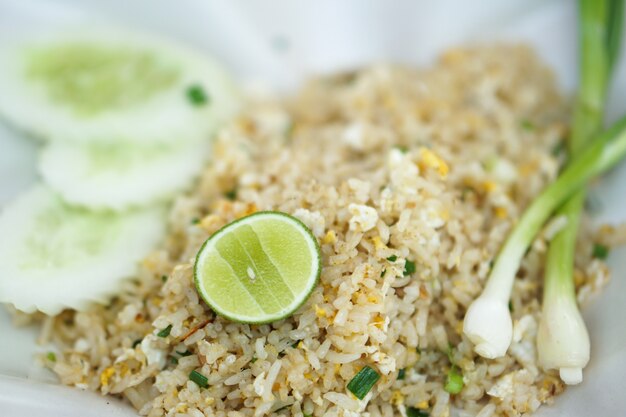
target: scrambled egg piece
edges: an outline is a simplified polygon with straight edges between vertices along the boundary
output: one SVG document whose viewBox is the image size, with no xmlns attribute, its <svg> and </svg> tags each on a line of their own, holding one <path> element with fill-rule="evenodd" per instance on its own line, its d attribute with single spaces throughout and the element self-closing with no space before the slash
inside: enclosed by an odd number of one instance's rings
<svg viewBox="0 0 626 417">
<path fill-rule="evenodd" d="M 420 152 L 422 168 L 432 168 L 437 170 L 439 174 L 442 178 L 446 178 L 449 171 L 449 168 L 445 161 L 436 154 L 430 150 L 426 148 L 422 147 L 419 151 Z"/>
</svg>

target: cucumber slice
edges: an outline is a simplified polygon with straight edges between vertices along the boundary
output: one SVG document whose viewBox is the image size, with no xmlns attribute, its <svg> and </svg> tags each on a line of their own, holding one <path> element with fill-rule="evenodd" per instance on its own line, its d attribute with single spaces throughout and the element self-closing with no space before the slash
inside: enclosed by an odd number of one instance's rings
<svg viewBox="0 0 626 417">
<path fill-rule="evenodd" d="M 220 122 L 232 116 L 238 106 L 238 98 L 232 80 L 220 66 L 209 57 L 177 44 L 154 36 L 116 29 L 84 31 L 60 34 L 49 34 L 44 38 L 35 38 L 19 41 L 8 41 L 0 51 L 0 92 L 0 112 L 8 121 L 40 138 L 53 140 L 75 142 L 111 141 L 126 142 L 171 142 L 186 139 L 206 138 Z"/>
<path fill-rule="evenodd" d="M 6 206 L 0 217 L 0 302 L 11 303 L 18 309 L 29 313 L 38 310 L 50 315 L 58 313 L 64 308 L 84 309 L 92 302 L 106 302 L 107 298 L 120 289 L 120 281 L 136 273 L 137 264 L 163 237 L 165 230 L 164 210 L 159 207 L 119 214 L 108 212 L 94 212 L 69 206 L 44 185 L 37 185 Z"/>
<path fill-rule="evenodd" d="M 210 141 L 197 141 L 178 144 L 120 144 L 94 143 L 88 144 L 50 143 L 44 146 L 39 161 L 39 169 L 44 181 L 70 203 L 94 209 L 104 209 L 122 210 L 131 207 L 142 206 L 158 201 L 164 201 L 183 189 L 199 174 L 208 157 L 210 146 Z"/>
</svg>

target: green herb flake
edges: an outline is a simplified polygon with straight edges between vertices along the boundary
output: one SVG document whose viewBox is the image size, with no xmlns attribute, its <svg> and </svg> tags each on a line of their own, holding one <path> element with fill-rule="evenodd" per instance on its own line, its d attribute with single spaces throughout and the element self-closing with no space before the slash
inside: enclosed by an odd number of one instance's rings
<svg viewBox="0 0 626 417">
<path fill-rule="evenodd" d="M 164 284 L 168 279 L 168 276 L 164 275 L 163 276 L 162 274 L 161 279 Z"/>
<path fill-rule="evenodd" d="M 396 255 L 392 255 L 386 258 L 389 262 L 395 262 L 397 260 L 397 256 Z"/>
<path fill-rule="evenodd" d="M 593 257 L 598 259 L 605 260 L 608 256 L 610 251 L 608 247 L 604 245 L 597 243 L 593 245 L 592 255 Z"/>
<path fill-rule="evenodd" d="M 509 301 L 508 306 L 509 311 L 512 312 L 513 312 L 513 306 L 512 301 Z"/>
<path fill-rule="evenodd" d="M 191 104 L 198 107 L 203 106 L 208 103 L 209 99 L 207 95 L 202 86 L 196 84 L 189 87 L 186 92 L 187 97 Z"/>
<path fill-rule="evenodd" d="M 259 359 L 255 356 L 253 356 L 250 361 L 250 363 L 254 363 Z"/>
<path fill-rule="evenodd" d="M 464 383 L 463 381 L 463 377 L 457 365 L 453 365 L 447 375 L 446 380 L 444 387 L 444 390 L 451 394 L 456 394 L 460 393 L 463 388 Z"/>
<path fill-rule="evenodd" d="M 383 269 L 381 272 L 380 276 L 381 278 L 384 277 L 387 271 L 386 269 Z"/>
<path fill-rule="evenodd" d="M 176 357 L 172 356 L 170 356 L 170 362 L 175 365 L 179 364 L 178 363 L 178 359 Z"/>
<path fill-rule="evenodd" d="M 192 217 L 191 224 L 194 225 L 198 224 L 200 223 L 200 219 L 196 217 L 194 217 L 193 219 Z"/>
<path fill-rule="evenodd" d="M 403 367 L 402 369 L 400 369 L 398 373 L 397 380 L 403 380 L 405 379 L 406 371 Z"/>
<path fill-rule="evenodd" d="M 297 349 L 299 342 L 300 344 L 300 340 L 298 340 L 294 341 L 291 345 L 291 347 L 295 349 L 296 347 Z"/>
<path fill-rule="evenodd" d="M 429 413 L 414 407 L 407 407 L 406 409 L 406 413 L 407 417 L 429 417 Z"/>
<path fill-rule="evenodd" d="M 46 356 L 47 360 L 51 362 L 56 362 L 57 358 L 56 359 L 56 354 L 53 352 L 48 352 Z"/>
<path fill-rule="evenodd" d="M 180 352 L 176 351 L 176 353 L 180 355 L 182 357 L 184 357 L 189 356 L 193 354 L 191 351 L 187 350 L 188 351 Z"/>
<path fill-rule="evenodd" d="M 134 341 L 132 345 L 132 348 L 136 348 L 142 341 L 142 339 L 138 339 Z"/>
<path fill-rule="evenodd" d="M 359 399 L 362 400 L 369 392 L 380 378 L 380 376 L 375 370 L 368 366 L 365 366 L 355 375 L 347 385 L 347 389 Z"/>
<path fill-rule="evenodd" d="M 157 336 L 163 338 L 168 337 L 170 334 L 172 327 L 172 325 L 168 325 L 168 326 L 157 333 Z"/>
<path fill-rule="evenodd" d="M 414 262 L 409 260 L 406 260 L 405 263 L 404 272 L 403 270 L 403 275 L 406 276 L 413 274 L 416 270 L 416 266 Z"/>
<path fill-rule="evenodd" d="M 203 388 L 208 388 L 209 384 L 208 383 L 208 378 L 203 375 L 194 369 L 189 375 L 189 379 L 200 387 Z"/>
</svg>

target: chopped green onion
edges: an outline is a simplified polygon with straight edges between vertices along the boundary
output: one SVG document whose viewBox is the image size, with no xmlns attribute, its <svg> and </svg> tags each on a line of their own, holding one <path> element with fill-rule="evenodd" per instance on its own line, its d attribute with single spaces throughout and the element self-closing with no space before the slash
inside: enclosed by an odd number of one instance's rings
<svg viewBox="0 0 626 417">
<path fill-rule="evenodd" d="M 406 260 L 405 263 L 404 272 L 403 270 L 403 275 L 406 276 L 413 274 L 416 270 L 416 267 L 414 262 L 409 260 Z"/>
<path fill-rule="evenodd" d="M 157 336 L 163 338 L 168 337 L 170 334 L 172 327 L 172 325 L 168 325 L 168 326 L 157 333 Z"/>
<path fill-rule="evenodd" d="M 453 365 L 455 365 L 454 357 L 455 349 L 453 345 L 449 343 L 448 342 L 448 347 L 446 351 L 446 354 L 450 363 Z"/>
<path fill-rule="evenodd" d="M 347 389 L 359 399 L 362 400 L 369 392 L 375 384 L 380 378 L 380 376 L 375 370 L 368 366 L 365 366 L 357 373 L 347 385 Z"/>
<path fill-rule="evenodd" d="M 391 262 L 395 262 L 397 260 L 397 256 L 396 255 L 392 255 L 386 258 L 386 259 Z"/>
<path fill-rule="evenodd" d="M 566 146 L 564 141 L 560 141 L 552 148 L 551 152 L 552 156 L 558 157 L 559 156 L 564 152 L 566 151 Z"/>
<path fill-rule="evenodd" d="M 224 193 L 224 196 L 229 200 L 233 201 L 236 199 L 237 195 L 237 188 L 233 188 L 233 189 L 228 191 Z"/>
<path fill-rule="evenodd" d="M 428 413 L 417 408 L 411 407 L 407 407 L 406 409 L 406 413 L 407 417 L 429 417 L 429 413 Z"/>
<path fill-rule="evenodd" d="M 296 347 L 297 349 L 297 347 L 300 342 L 300 340 L 298 340 L 294 341 L 291 345 L 291 347 L 295 349 Z"/>
<path fill-rule="evenodd" d="M 169 276 L 163 275 L 161 277 L 162 282 L 165 283 L 167 281 L 168 277 Z"/>
<path fill-rule="evenodd" d="M 203 375 L 194 369 L 189 375 L 189 379 L 195 383 L 202 388 L 208 388 L 208 378 Z"/>
<path fill-rule="evenodd" d="M 604 260 L 608 257 L 609 253 L 609 249 L 607 246 L 600 244 L 596 243 L 593 247 L 592 256 L 595 258 L 599 259 Z"/>
<path fill-rule="evenodd" d="M 178 359 L 176 357 L 172 356 L 170 356 L 170 362 L 175 365 L 179 364 L 178 363 Z"/>
<path fill-rule="evenodd" d="M 184 357 L 189 356 L 193 354 L 191 351 L 187 350 L 188 351 L 180 352 L 176 351 L 176 353 L 177 353 L 182 357 Z"/>
<path fill-rule="evenodd" d="M 53 352 L 48 352 L 46 356 L 47 359 L 52 362 L 56 362 L 57 358 L 56 359 L 56 354 Z"/>
<path fill-rule="evenodd" d="M 250 361 L 250 363 L 254 363 L 259 359 L 255 356 L 253 356 Z"/>
<path fill-rule="evenodd" d="M 508 306 L 509 311 L 512 312 L 513 312 L 513 306 L 512 301 L 509 301 Z"/>
<path fill-rule="evenodd" d="M 401 153 L 406 154 L 408 151 L 408 147 L 407 147 L 403 145 L 397 145 L 392 148 L 394 148 L 400 151 Z"/>
<path fill-rule="evenodd" d="M 404 380 L 405 378 L 406 371 L 403 367 L 402 369 L 400 369 L 398 373 L 397 380 Z"/>
<path fill-rule="evenodd" d="M 134 341 L 132 345 L 133 348 L 137 348 L 135 347 L 138 346 L 142 341 L 142 339 L 138 339 Z"/>
<path fill-rule="evenodd" d="M 205 92 L 203 88 L 199 85 L 192 85 L 186 90 L 187 97 L 191 103 L 195 106 L 201 106 L 205 105 L 208 101 L 208 97 Z"/>
<path fill-rule="evenodd" d="M 386 269 L 383 269 L 381 272 L 380 276 L 381 278 L 385 276 L 386 272 L 387 272 Z"/>
<path fill-rule="evenodd" d="M 525 130 L 529 131 L 534 130 L 535 126 L 530 120 L 526 119 L 525 119 L 520 122 L 520 127 Z"/>
<path fill-rule="evenodd" d="M 196 217 L 194 217 L 193 219 L 192 217 L 191 223 L 192 225 L 196 225 L 196 224 L 200 223 L 200 219 Z"/>
<path fill-rule="evenodd" d="M 463 388 L 464 383 L 463 382 L 463 377 L 459 369 L 456 365 L 453 365 L 447 375 L 446 382 L 444 388 L 448 393 L 452 394 L 456 394 L 460 393 Z"/>
</svg>

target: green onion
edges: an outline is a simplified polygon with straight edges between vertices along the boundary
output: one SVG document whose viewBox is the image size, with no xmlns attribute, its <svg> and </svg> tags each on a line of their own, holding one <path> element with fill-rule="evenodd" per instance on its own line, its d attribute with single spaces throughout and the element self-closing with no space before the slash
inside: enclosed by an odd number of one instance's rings
<svg viewBox="0 0 626 417">
<path fill-rule="evenodd" d="M 380 276 L 381 278 L 385 276 L 386 272 L 387 272 L 386 269 L 383 269 L 381 272 Z"/>
<path fill-rule="evenodd" d="M 406 372 L 404 368 L 401 368 L 398 373 L 397 380 L 404 380 Z"/>
<path fill-rule="evenodd" d="M 170 362 L 175 365 L 179 364 L 178 363 L 178 359 L 174 356 L 170 356 Z"/>
<path fill-rule="evenodd" d="M 167 281 L 168 277 L 169 276 L 163 275 L 161 277 L 162 282 L 165 283 Z"/>
<path fill-rule="evenodd" d="M 456 394 L 460 393 L 463 388 L 464 383 L 463 382 L 463 377 L 458 366 L 454 365 L 450 368 L 446 378 L 446 382 L 444 386 L 444 390 L 451 394 Z"/>
<path fill-rule="evenodd" d="M 407 417 L 429 417 L 429 413 L 428 413 L 417 408 L 411 407 L 407 407 L 406 409 L 406 413 Z"/>
<path fill-rule="evenodd" d="M 133 348 L 137 348 L 135 347 L 138 346 L 142 341 L 142 339 L 138 339 L 134 341 L 132 345 Z"/>
<path fill-rule="evenodd" d="M 585 192 L 583 188 L 561 206 L 557 215 L 567 218 L 567 224 L 551 239 L 546 257 L 542 314 L 537 334 L 537 352 L 540 365 L 545 369 L 558 369 L 562 380 L 567 384 L 577 384 L 583 380 L 582 371 L 589 361 L 590 342 L 586 326 L 578 309 L 573 278 L 576 243 L 581 212 L 585 202 Z M 617 54 L 616 43 L 621 36 L 621 23 L 623 8 L 623 0 L 580 0 L 579 5 L 580 71 L 580 83 L 575 107 L 572 134 L 568 142 L 570 154 L 576 158 L 595 133 L 601 131 L 608 83 Z"/>
<path fill-rule="evenodd" d="M 347 385 L 347 389 L 359 399 L 362 400 L 369 392 L 375 384 L 380 378 L 380 376 L 375 370 L 368 366 L 365 366 L 357 373 Z"/>
<path fill-rule="evenodd" d="M 396 145 L 392 147 L 400 151 L 401 153 L 406 154 L 408 151 L 408 147 L 403 145 Z"/>
<path fill-rule="evenodd" d="M 298 340 L 294 341 L 291 345 L 291 347 L 295 349 L 296 347 L 297 349 L 297 347 L 300 342 L 300 340 Z"/>
<path fill-rule="evenodd" d="M 552 156 L 558 157 L 559 156 L 564 152 L 566 151 L 566 145 L 564 141 L 560 141 L 552 148 L 551 152 Z"/>
<path fill-rule="evenodd" d="M 57 358 L 56 359 L 56 354 L 53 352 L 48 352 L 46 356 L 47 359 L 52 362 L 56 362 Z"/>
<path fill-rule="evenodd" d="M 208 383 L 208 378 L 203 375 L 194 369 L 189 375 L 189 379 L 195 383 L 202 388 L 208 388 L 209 384 Z"/>
<path fill-rule="evenodd" d="M 596 243 L 593 247 L 592 256 L 599 259 L 604 260 L 608 257 L 609 253 L 609 249 L 608 247 L 601 244 Z"/>
<path fill-rule="evenodd" d="M 525 119 L 520 122 L 520 127 L 525 130 L 530 131 L 534 130 L 535 126 L 530 120 L 526 119 Z"/>
<path fill-rule="evenodd" d="M 176 351 L 176 353 L 177 353 L 182 357 L 184 357 L 189 356 L 193 354 L 191 351 L 187 350 L 188 351 L 180 352 Z"/>
<path fill-rule="evenodd" d="M 233 189 L 224 193 L 224 195 L 228 200 L 233 201 L 237 198 L 237 188 L 233 188 Z"/>
<path fill-rule="evenodd" d="M 391 262 L 395 262 L 397 260 L 397 256 L 396 255 L 392 255 L 386 258 L 386 259 Z"/>
<path fill-rule="evenodd" d="M 404 272 L 403 270 L 403 275 L 406 276 L 413 274 L 416 270 L 416 267 L 414 262 L 409 260 L 406 260 L 405 263 Z"/>
<path fill-rule="evenodd" d="M 187 89 L 186 94 L 188 99 L 192 105 L 197 106 L 201 106 L 205 105 L 208 101 L 208 97 L 203 88 L 199 85 L 192 85 Z"/>
<path fill-rule="evenodd" d="M 157 333 L 157 336 L 163 338 L 168 337 L 170 334 L 172 327 L 172 325 L 168 325 L 168 326 Z"/>
<path fill-rule="evenodd" d="M 571 161 L 554 182 L 546 187 L 543 191 L 528 207 L 503 245 L 491 271 L 483 293 L 470 306 L 464 319 L 464 332 L 475 345 L 475 351 L 481 356 L 492 358 L 503 356 L 511 343 L 512 333 L 512 323 L 508 305 L 515 276 L 526 250 L 550 215 L 568 198 L 591 179 L 612 167 L 626 154 L 626 117 L 623 117 L 608 130 L 602 134 L 598 135 Z"/>
<path fill-rule="evenodd" d="M 193 219 L 192 217 L 191 223 L 192 225 L 196 225 L 196 224 L 200 223 L 200 219 L 196 217 L 194 217 Z"/>
<path fill-rule="evenodd" d="M 254 363 L 259 359 L 255 356 L 253 356 L 250 361 L 250 363 Z"/>
</svg>

